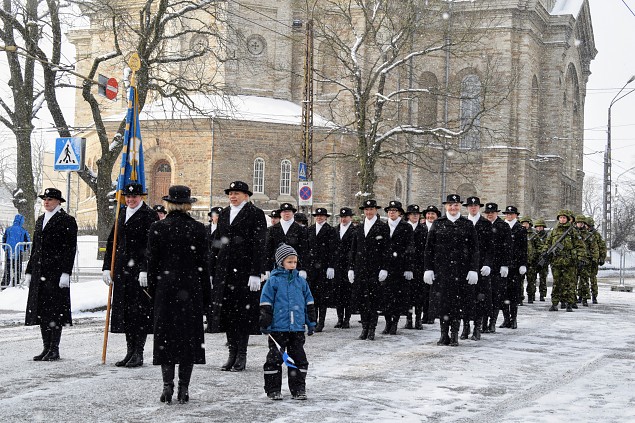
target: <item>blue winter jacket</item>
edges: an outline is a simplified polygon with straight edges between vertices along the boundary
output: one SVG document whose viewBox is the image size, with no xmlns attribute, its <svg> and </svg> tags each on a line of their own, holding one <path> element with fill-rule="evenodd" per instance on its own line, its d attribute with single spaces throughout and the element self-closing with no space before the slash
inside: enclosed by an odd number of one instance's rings
<svg viewBox="0 0 635 423">
<path fill-rule="evenodd" d="M 300 277 L 297 270 L 289 271 L 279 267 L 272 271 L 270 277 L 263 288 L 260 301 L 260 327 L 272 332 L 304 332 L 305 324 L 310 327 L 316 326 L 316 319 L 313 296 L 306 280 Z"/>
<path fill-rule="evenodd" d="M 30 242 L 31 240 L 28 231 L 21 226 L 24 224 L 24 218 L 21 214 L 17 214 L 14 219 L 13 225 L 7 228 L 4 234 L 2 242 L 11 245 L 11 257 L 13 257 L 13 253 L 16 246 L 19 242 Z M 26 251 L 25 250 L 26 245 L 22 244 L 18 248 L 20 252 Z M 5 246 L 3 246 L 5 250 L 9 249 Z"/>
</svg>

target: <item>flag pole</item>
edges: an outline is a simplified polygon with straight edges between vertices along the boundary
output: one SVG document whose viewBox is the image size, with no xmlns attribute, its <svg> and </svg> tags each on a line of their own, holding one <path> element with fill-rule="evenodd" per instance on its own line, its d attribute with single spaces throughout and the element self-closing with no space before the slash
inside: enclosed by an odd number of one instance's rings
<svg viewBox="0 0 635 423">
<path fill-rule="evenodd" d="M 110 269 L 110 275 L 112 282 L 109 287 L 107 302 L 105 324 L 102 351 L 102 364 L 105 364 L 106 358 L 110 320 L 112 298 L 114 279 L 114 272 L 117 248 L 118 230 L 118 221 L 121 207 L 122 197 L 122 193 L 118 185 L 116 195 L 117 202 L 113 235 L 113 242 Z M 133 105 L 133 117 L 130 123 L 130 127 L 134 127 L 136 123 L 135 113 L 137 113 L 138 102 L 136 97 L 137 93 L 135 87 L 135 73 L 140 69 L 141 65 L 140 59 L 137 53 L 133 53 L 127 62 L 132 71 L 130 82 L 130 87 L 134 90 Z M 136 127 L 135 129 L 132 136 L 136 136 Z"/>
</svg>

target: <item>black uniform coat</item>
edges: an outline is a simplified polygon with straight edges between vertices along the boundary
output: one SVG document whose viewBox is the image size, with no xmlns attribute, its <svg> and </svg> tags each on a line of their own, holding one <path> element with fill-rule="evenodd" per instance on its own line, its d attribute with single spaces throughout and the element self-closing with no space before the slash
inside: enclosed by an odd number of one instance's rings
<svg viewBox="0 0 635 423">
<path fill-rule="evenodd" d="M 348 279 L 349 261 L 349 256 L 355 231 L 354 226 L 350 223 L 342 238 L 340 238 L 340 231 L 341 225 L 339 224 L 334 228 L 335 234 L 335 242 L 333 258 L 333 263 L 335 272 L 335 276 L 333 282 L 335 286 L 335 305 L 339 308 L 345 308 L 350 307 L 351 285 Z"/>
<path fill-rule="evenodd" d="M 271 271 L 276 267 L 275 260 L 275 253 L 280 243 L 286 243 L 295 249 L 298 255 L 297 271 L 303 270 L 307 271 L 309 266 L 309 258 L 308 233 L 307 228 L 294 221 L 285 235 L 280 222 L 272 226 L 268 229 L 266 249 L 266 270 Z"/>
<path fill-rule="evenodd" d="M 412 263 L 413 279 L 409 282 L 411 300 L 409 305 L 424 306 L 423 302 L 427 300 L 428 298 L 430 286 L 423 282 L 424 266 L 424 254 L 427 237 L 428 229 L 426 224 L 418 223 L 413 233 L 412 256 Z M 427 310 L 427 306 L 423 308 Z"/>
<path fill-rule="evenodd" d="M 410 224 L 401 219 L 394 230 L 389 243 L 389 255 L 387 268 L 384 269 L 388 271 L 388 278 L 382 283 L 383 289 L 383 310 L 385 315 L 392 316 L 406 315 L 410 304 L 410 298 L 409 281 L 404 280 L 404 271 L 413 271 L 412 257 L 413 239 L 413 230 Z"/>
<path fill-rule="evenodd" d="M 217 229 L 214 233 L 214 246 L 211 253 L 210 268 L 214 270 L 212 297 L 212 317 L 208 330 L 213 332 L 236 331 L 243 333 L 260 334 L 259 325 L 259 311 L 260 291 L 250 291 L 248 284 L 249 276 L 259 276 L 264 273 L 264 252 L 267 228 L 266 219 L 263 211 L 255 206 L 251 202 L 247 202 L 230 224 L 230 207 L 226 207 L 220 214 Z"/>
<path fill-rule="evenodd" d="M 475 302 L 473 310 L 468 310 L 469 318 L 474 318 L 481 317 L 485 314 L 490 315 L 492 299 L 491 280 L 492 270 L 489 276 L 482 276 L 479 269 L 486 265 L 492 269 L 494 254 L 493 235 L 492 224 L 484 217 L 480 215 L 474 226 L 476 230 L 478 239 L 479 263 L 478 284 L 474 286 L 473 293 Z"/>
<path fill-rule="evenodd" d="M 333 306 L 334 281 L 326 279 L 326 272 L 328 268 L 334 268 L 334 251 L 336 240 L 336 236 L 334 228 L 325 222 L 316 236 L 316 225 L 311 225 L 308 229 L 309 263 L 307 271 L 307 280 L 315 301 L 316 306 Z"/>
<path fill-rule="evenodd" d="M 359 309 L 359 306 L 365 301 L 364 296 L 371 296 L 370 301 L 376 309 L 368 311 L 378 311 L 381 305 L 380 303 L 381 293 L 378 277 L 380 270 L 386 270 L 389 262 L 390 246 L 390 231 L 388 225 L 380 220 L 379 215 L 366 236 L 364 232 L 364 220 L 355 229 L 349 256 L 349 269 L 354 271 L 355 276 L 352 288 L 352 300 L 354 309 Z"/>
<path fill-rule="evenodd" d="M 429 231 L 425 250 L 424 261 L 425 271 L 434 270 L 435 277 L 434 284 L 438 284 L 438 290 L 440 294 L 440 307 L 439 312 L 441 316 L 449 316 L 450 320 L 455 320 L 464 317 L 469 303 L 469 299 L 466 294 L 468 283 L 466 279 L 469 271 L 479 272 L 479 261 L 477 233 L 472 222 L 461 215 L 454 223 L 445 216 L 434 221 Z"/>
<path fill-rule="evenodd" d="M 70 288 L 59 288 L 59 281 L 62 273 L 72 274 L 77 245 L 77 225 L 75 219 L 61 209 L 51 217 L 43 230 L 42 228 L 44 215 L 39 216 L 36 222 L 31 255 L 26 270 L 26 274 L 32 274 L 28 295 L 25 319 L 25 325 L 37 325 L 44 323 L 55 322 L 60 325 L 72 325 L 70 294 Z"/>
<path fill-rule="evenodd" d="M 490 278 L 492 289 L 492 301 L 494 310 L 497 314 L 500 309 L 505 296 L 507 281 L 508 278 L 502 278 L 500 275 L 500 267 L 505 266 L 510 267 L 511 263 L 512 242 L 511 233 L 511 229 L 508 224 L 499 217 L 492 223 L 493 255 Z"/>
<path fill-rule="evenodd" d="M 152 300 L 140 286 L 138 280 L 139 272 L 147 272 L 147 256 L 148 232 L 151 224 L 158 220 L 158 214 L 144 202 L 139 209 L 125 222 L 126 208 L 122 208 L 119 213 L 115 262 L 113 277 L 113 290 L 111 320 L 111 333 L 152 333 Z M 113 251 L 114 226 L 113 224 L 107 243 L 103 266 L 103 270 L 110 270 Z"/>
<path fill-rule="evenodd" d="M 203 224 L 196 221 L 186 213 L 178 211 L 172 211 L 163 219 L 151 225 L 148 240 L 148 288 L 154 300 L 154 334 L 153 365 L 182 363 L 205 364 L 203 315 L 205 306 L 210 300 L 210 283 L 209 279 L 207 234 Z"/>
<path fill-rule="evenodd" d="M 522 285 L 524 276 L 519 274 L 519 267 L 523 266 L 527 267 L 528 263 L 527 252 L 527 231 L 517 220 L 511 229 L 511 234 L 512 240 L 508 282 L 507 287 L 507 298 L 513 303 L 520 303 L 522 295 Z"/>
</svg>

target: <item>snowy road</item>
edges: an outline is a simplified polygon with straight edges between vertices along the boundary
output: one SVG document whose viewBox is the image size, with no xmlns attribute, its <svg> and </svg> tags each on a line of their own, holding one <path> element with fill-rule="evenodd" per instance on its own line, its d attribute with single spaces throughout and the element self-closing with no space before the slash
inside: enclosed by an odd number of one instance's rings
<svg viewBox="0 0 635 423">
<path fill-rule="evenodd" d="M 0 408 L 3 422 L 61 421 L 66 422 L 200 422 L 206 421 L 349 422 L 393 421 L 408 422 L 630 422 L 635 421 L 635 293 L 612 292 L 606 283 L 600 287 L 600 304 L 571 313 L 547 311 L 549 302 L 519 307 L 519 330 L 499 329 L 496 334 L 485 334 L 480 342 L 462 341 L 458 348 L 436 346 L 439 325 L 426 325 L 423 331 L 401 330 L 398 336 L 379 335 L 374 342 L 356 340 L 360 330 L 357 319 L 352 330 L 333 330 L 335 311 L 329 310 L 327 331 L 307 339 L 306 349 L 310 364 L 307 380 L 308 402 L 291 401 L 287 388 L 283 389 L 284 401 L 271 403 L 264 395 L 262 369 L 266 353 L 265 337 L 251 337 L 248 353 L 247 371 L 240 373 L 221 372 L 218 368 L 225 360 L 224 334 L 206 335 L 208 365 L 195 366 L 190 389 L 190 404 L 166 406 L 158 401 L 161 390 L 160 368 L 151 365 L 151 337 L 145 354 L 146 366 L 136 369 L 119 369 L 112 364 L 125 353 L 124 335 L 111 335 L 107 365 L 100 365 L 103 322 L 101 317 L 78 319 L 73 327 L 64 330 L 61 346 L 62 361 L 51 363 L 30 361 L 42 349 L 38 327 L 5 326 L 0 329 L 0 351 L 4 360 L 0 388 Z"/>
</svg>

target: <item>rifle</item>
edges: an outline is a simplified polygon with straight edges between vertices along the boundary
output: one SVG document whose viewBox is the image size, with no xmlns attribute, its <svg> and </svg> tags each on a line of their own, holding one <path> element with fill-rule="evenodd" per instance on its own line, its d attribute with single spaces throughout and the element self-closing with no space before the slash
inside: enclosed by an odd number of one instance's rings
<svg viewBox="0 0 635 423">
<path fill-rule="evenodd" d="M 544 267 L 548 262 L 550 258 L 560 251 L 564 249 L 562 242 L 572 229 L 574 225 L 570 225 L 568 228 L 549 249 L 541 255 L 537 265 L 540 267 Z"/>
</svg>

